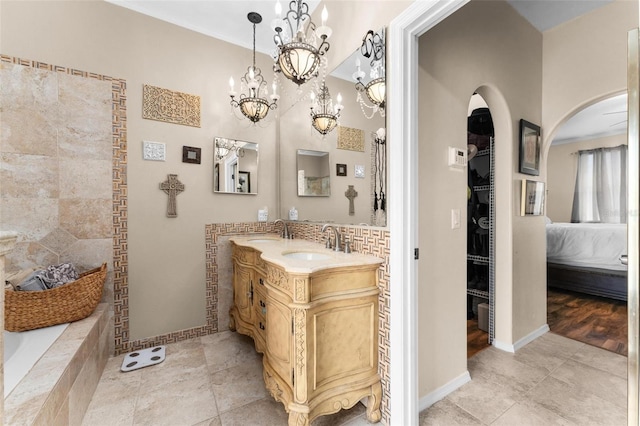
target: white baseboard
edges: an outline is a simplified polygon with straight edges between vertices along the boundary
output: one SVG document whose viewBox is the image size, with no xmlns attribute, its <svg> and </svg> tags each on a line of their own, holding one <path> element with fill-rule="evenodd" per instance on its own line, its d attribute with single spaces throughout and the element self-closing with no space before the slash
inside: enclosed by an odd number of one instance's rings
<svg viewBox="0 0 640 426">
<path fill-rule="evenodd" d="M 550 331 L 548 324 L 545 324 L 519 340 L 512 345 L 504 343 L 494 339 L 492 345 L 498 349 L 508 352 L 513 353 L 520 349 L 529 343 L 546 333 Z"/>
<path fill-rule="evenodd" d="M 465 370 L 465 372 L 453 380 L 430 393 L 419 399 L 418 405 L 419 411 L 421 411 L 429 407 L 442 399 L 446 396 L 471 380 L 469 372 Z"/>
</svg>

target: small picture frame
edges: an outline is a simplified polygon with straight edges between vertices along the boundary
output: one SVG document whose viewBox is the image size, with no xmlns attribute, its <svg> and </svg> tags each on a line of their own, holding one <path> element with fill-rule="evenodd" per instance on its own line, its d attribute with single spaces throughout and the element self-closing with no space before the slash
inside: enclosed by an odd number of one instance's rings
<svg viewBox="0 0 640 426">
<path fill-rule="evenodd" d="M 339 176 L 347 176 L 347 165 L 345 164 L 336 164 L 336 175 Z"/>
<path fill-rule="evenodd" d="M 519 173 L 537 176 L 539 175 L 541 149 L 541 136 L 540 127 L 521 118 L 520 122 L 520 126 Z"/>
<path fill-rule="evenodd" d="M 521 199 L 521 216 L 533 215 L 535 216 L 544 215 L 545 186 L 544 182 L 540 182 L 524 179 L 522 180 Z"/>
<path fill-rule="evenodd" d="M 185 163 L 201 164 L 201 148 L 187 146 L 183 146 L 182 157 L 182 162 Z"/>
<path fill-rule="evenodd" d="M 365 166 L 363 165 L 355 165 L 354 168 L 354 174 L 356 178 L 364 178 L 365 176 Z"/>
<path fill-rule="evenodd" d="M 239 171 L 238 174 L 238 181 L 237 192 L 242 193 L 251 193 L 251 187 L 250 172 L 246 171 Z"/>
</svg>

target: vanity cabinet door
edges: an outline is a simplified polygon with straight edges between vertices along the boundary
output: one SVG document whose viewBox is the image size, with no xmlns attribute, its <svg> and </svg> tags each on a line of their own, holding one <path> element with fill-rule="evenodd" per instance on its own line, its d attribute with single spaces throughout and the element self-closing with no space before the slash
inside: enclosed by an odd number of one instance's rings
<svg viewBox="0 0 640 426">
<path fill-rule="evenodd" d="M 251 322 L 251 310 L 253 302 L 253 271 L 249 268 L 240 265 L 235 262 L 233 275 L 234 283 L 234 303 L 242 320 L 246 322 Z"/>
<path fill-rule="evenodd" d="M 292 385 L 292 365 L 291 361 L 292 351 L 292 318 L 290 308 L 277 301 L 272 298 L 268 298 L 266 310 L 266 326 L 265 333 L 268 357 L 268 361 L 274 371 L 290 386 Z"/>
</svg>

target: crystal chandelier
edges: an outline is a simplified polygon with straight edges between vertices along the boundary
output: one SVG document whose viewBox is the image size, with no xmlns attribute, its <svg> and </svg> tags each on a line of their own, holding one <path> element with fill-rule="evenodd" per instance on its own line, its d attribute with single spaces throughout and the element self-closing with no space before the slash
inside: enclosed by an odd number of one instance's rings
<svg viewBox="0 0 640 426">
<path fill-rule="evenodd" d="M 352 76 L 357 82 L 355 86 L 358 93 L 357 100 L 361 107 L 363 114 L 370 119 L 378 111 L 383 118 L 385 116 L 386 96 L 385 67 L 385 45 L 384 28 L 377 33 L 372 30 L 368 31 L 364 38 L 360 49 L 362 54 L 365 58 L 370 59 L 371 70 L 370 75 L 371 80 L 367 83 L 363 82 L 365 74 L 361 69 L 360 59 L 356 58 L 356 64 L 357 70 Z M 363 92 L 373 105 L 368 105 L 362 96 Z M 370 110 L 372 114 L 368 115 L 364 109 Z"/>
<path fill-rule="evenodd" d="M 276 18 L 271 25 L 276 32 L 274 39 L 276 46 L 274 71 L 283 73 L 285 77 L 294 82 L 299 86 L 317 75 L 322 56 L 328 51 L 330 46 L 327 40 L 333 31 L 325 24 L 328 16 L 326 5 L 321 13 L 322 25 L 316 28 L 315 24 L 311 21 L 308 4 L 301 0 L 291 0 L 289 4 L 290 8 L 283 19 L 281 15 L 282 11 L 279 0 L 276 4 Z"/>
<path fill-rule="evenodd" d="M 337 126 L 340 113 L 344 106 L 341 104 L 342 98 L 340 94 L 337 95 L 337 101 L 334 107 L 328 88 L 323 80 L 316 99 L 315 93 L 311 92 L 311 108 L 310 115 L 312 119 L 312 124 L 315 129 L 324 136 L 333 130 Z"/>
<path fill-rule="evenodd" d="M 215 158 L 219 161 L 225 158 L 230 153 L 235 152 L 237 157 L 243 158 L 245 154 L 244 150 L 238 143 L 238 141 L 230 139 L 215 137 Z"/>
<path fill-rule="evenodd" d="M 276 83 L 274 82 L 272 87 L 273 91 L 270 97 L 271 103 L 266 99 L 268 94 L 267 84 L 262 75 L 260 68 L 256 67 L 255 62 L 255 39 L 256 25 L 262 21 L 261 15 L 255 12 L 251 12 L 247 15 L 249 20 L 253 25 L 253 61 L 252 65 L 248 67 L 247 72 L 241 79 L 241 91 L 239 99 L 235 99 L 237 94 L 234 90 L 234 81 L 232 76 L 229 81 L 230 87 L 229 94 L 231 98 L 231 107 L 239 109 L 244 116 L 248 118 L 251 122 L 256 123 L 266 117 L 269 110 L 277 108 L 277 103 L 279 96 L 276 92 Z"/>
</svg>

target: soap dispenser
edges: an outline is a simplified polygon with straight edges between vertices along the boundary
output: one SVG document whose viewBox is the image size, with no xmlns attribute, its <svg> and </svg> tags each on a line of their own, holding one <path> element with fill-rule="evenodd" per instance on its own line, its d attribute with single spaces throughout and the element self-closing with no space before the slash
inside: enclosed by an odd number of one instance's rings
<svg viewBox="0 0 640 426">
<path fill-rule="evenodd" d="M 297 221 L 298 219 L 298 211 L 294 208 L 296 207 L 292 207 L 289 211 L 289 220 L 293 220 Z"/>
</svg>

